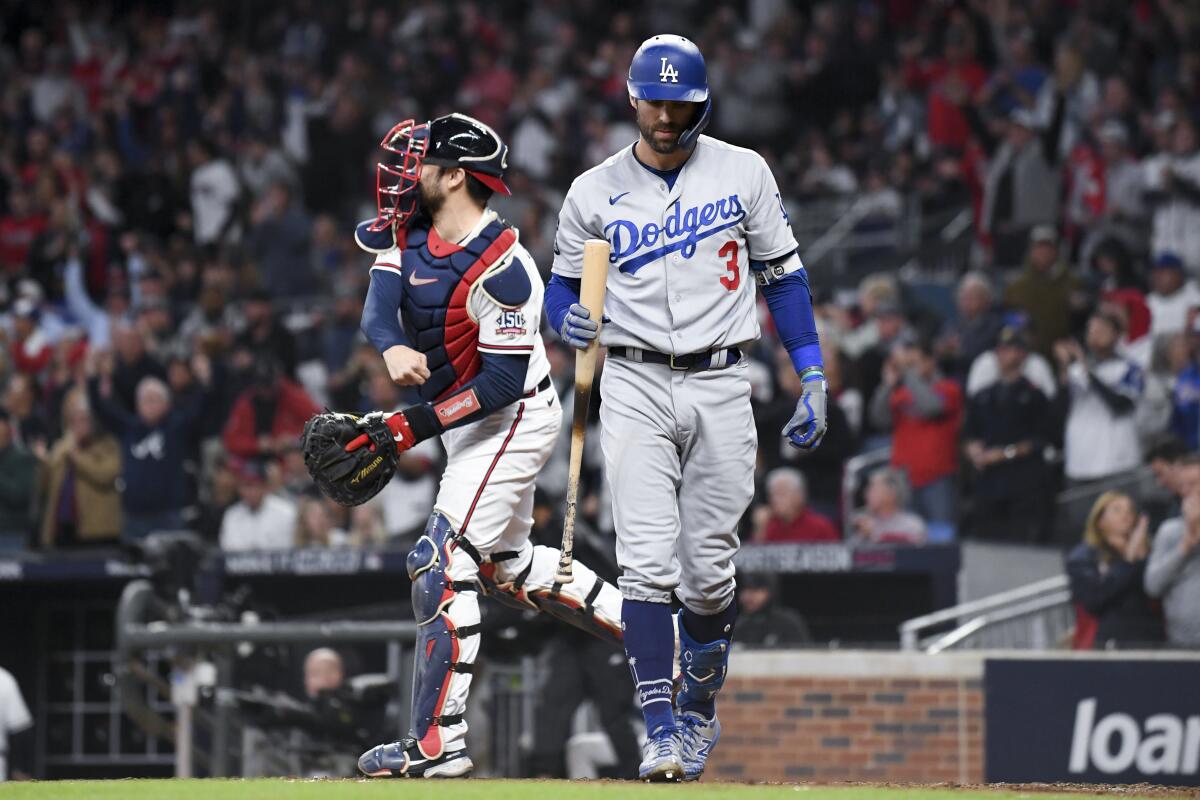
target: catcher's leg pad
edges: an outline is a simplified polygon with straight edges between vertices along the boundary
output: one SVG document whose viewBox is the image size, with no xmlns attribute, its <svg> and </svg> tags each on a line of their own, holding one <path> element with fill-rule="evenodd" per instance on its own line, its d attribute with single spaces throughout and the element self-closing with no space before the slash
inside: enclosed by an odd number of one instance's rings
<svg viewBox="0 0 1200 800">
<path fill-rule="evenodd" d="M 722 639 L 707 643 L 699 643 L 690 636 L 680 619 L 676 627 L 679 639 L 679 659 L 682 683 L 677 699 L 678 705 L 682 710 L 695 703 L 712 702 L 723 685 L 726 675 L 730 648 L 730 640 Z"/>
<path fill-rule="evenodd" d="M 463 715 L 479 644 L 480 623 L 474 561 L 457 546 L 449 521 L 437 511 L 431 517 L 424 533 L 408 554 L 407 567 L 412 583 L 412 600 L 418 630 L 416 642 L 410 734 L 425 759 L 441 756 L 447 740 L 456 741 L 467 733 Z M 443 729 L 451 730 L 443 737 Z"/>
<path fill-rule="evenodd" d="M 560 551 L 544 546 L 532 546 L 527 542 L 520 550 L 513 553 L 493 553 L 491 562 L 480 567 L 480 579 L 486 593 L 505 604 L 519 608 L 543 611 L 604 640 L 618 644 L 622 643 L 621 614 L 622 597 L 616 587 L 602 579 L 584 563 L 574 561 L 574 580 L 569 584 L 558 584 L 554 582 Z"/>
</svg>

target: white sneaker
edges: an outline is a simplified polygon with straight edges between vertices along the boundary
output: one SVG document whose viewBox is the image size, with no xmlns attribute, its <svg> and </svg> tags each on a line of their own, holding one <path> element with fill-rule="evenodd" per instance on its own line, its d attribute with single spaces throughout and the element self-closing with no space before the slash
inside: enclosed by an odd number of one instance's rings
<svg viewBox="0 0 1200 800">
<path fill-rule="evenodd" d="M 685 781 L 694 781 L 699 779 L 703 773 L 709 756 L 720 737 L 721 727 L 718 719 L 715 715 L 710 721 L 702 715 L 694 712 L 682 712 L 677 717 L 680 727 L 681 753 Z"/>
</svg>

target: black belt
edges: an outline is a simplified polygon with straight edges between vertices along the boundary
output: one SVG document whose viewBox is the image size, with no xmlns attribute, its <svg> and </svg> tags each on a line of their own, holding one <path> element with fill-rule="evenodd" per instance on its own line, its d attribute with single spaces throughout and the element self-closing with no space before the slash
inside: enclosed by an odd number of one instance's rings
<svg viewBox="0 0 1200 800">
<path fill-rule="evenodd" d="M 678 355 L 666 354 L 651 350 L 628 347 L 608 347 L 608 355 L 637 362 L 662 364 L 679 371 L 702 370 L 732 366 L 741 360 L 741 351 L 735 347 Z M 718 363 L 714 363 L 715 357 Z"/>
<path fill-rule="evenodd" d="M 525 393 L 522 397 L 524 399 L 532 398 L 539 393 L 551 387 L 551 380 L 548 374 L 537 386 L 535 389 Z"/>
</svg>

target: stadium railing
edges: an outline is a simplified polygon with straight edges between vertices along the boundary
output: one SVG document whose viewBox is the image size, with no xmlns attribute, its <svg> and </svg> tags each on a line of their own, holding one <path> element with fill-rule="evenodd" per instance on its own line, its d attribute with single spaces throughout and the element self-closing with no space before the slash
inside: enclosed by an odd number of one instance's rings
<svg viewBox="0 0 1200 800">
<path fill-rule="evenodd" d="M 967 649 L 1056 649 L 1067 641 L 1075 623 L 1067 575 L 1059 575 L 905 621 L 899 628 L 901 650 L 930 653 Z"/>
</svg>

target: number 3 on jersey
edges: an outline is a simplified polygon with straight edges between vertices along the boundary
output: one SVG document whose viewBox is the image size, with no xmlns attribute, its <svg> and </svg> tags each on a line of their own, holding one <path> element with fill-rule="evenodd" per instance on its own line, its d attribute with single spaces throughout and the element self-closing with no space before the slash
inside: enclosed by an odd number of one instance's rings
<svg viewBox="0 0 1200 800">
<path fill-rule="evenodd" d="M 720 282 L 728 291 L 735 291 L 740 286 L 740 275 L 738 267 L 738 245 L 736 241 L 730 240 L 723 245 L 718 252 L 718 257 L 727 258 L 725 265 L 729 275 L 720 277 Z"/>
</svg>

